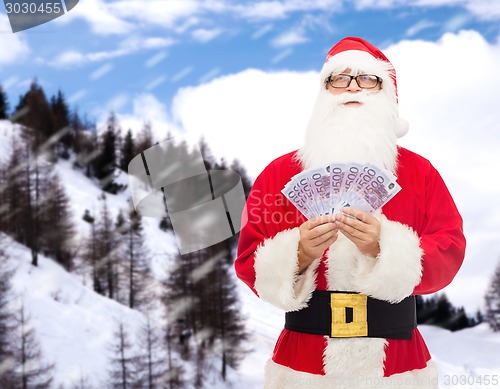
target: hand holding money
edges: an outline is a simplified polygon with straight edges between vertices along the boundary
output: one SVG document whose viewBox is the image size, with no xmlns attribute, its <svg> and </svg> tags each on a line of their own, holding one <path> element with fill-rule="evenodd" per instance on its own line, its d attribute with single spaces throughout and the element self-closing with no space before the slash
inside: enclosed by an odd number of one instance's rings
<svg viewBox="0 0 500 389">
<path fill-rule="evenodd" d="M 379 240 L 380 238 L 380 224 L 378 220 L 368 213 L 352 207 L 344 207 L 341 214 L 335 214 L 335 222 L 341 232 L 357 246 L 358 250 L 367 255 L 377 257 L 380 252 Z"/>
<path fill-rule="evenodd" d="M 321 257 L 323 253 L 329 246 L 335 242 L 338 236 L 338 225 L 335 221 L 333 216 L 329 215 L 324 216 L 318 216 L 306 221 L 299 227 L 300 237 L 298 248 L 298 253 L 299 273 L 306 269 L 314 260 Z"/>
</svg>

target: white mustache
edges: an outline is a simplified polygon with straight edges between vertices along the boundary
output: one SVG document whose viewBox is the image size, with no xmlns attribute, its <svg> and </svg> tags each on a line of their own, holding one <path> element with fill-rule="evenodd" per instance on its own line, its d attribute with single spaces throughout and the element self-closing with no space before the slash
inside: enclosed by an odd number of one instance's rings
<svg viewBox="0 0 500 389">
<path fill-rule="evenodd" d="M 373 97 L 365 91 L 354 93 L 343 93 L 339 95 L 332 95 L 328 96 L 328 99 L 333 106 L 340 106 L 346 103 L 356 101 L 363 104 L 371 101 Z"/>
<path fill-rule="evenodd" d="M 348 102 L 354 102 L 365 103 L 370 101 L 371 96 L 366 92 L 362 91 L 355 94 L 346 93 L 336 96 L 335 97 L 335 101 L 337 105 L 342 105 Z"/>
</svg>

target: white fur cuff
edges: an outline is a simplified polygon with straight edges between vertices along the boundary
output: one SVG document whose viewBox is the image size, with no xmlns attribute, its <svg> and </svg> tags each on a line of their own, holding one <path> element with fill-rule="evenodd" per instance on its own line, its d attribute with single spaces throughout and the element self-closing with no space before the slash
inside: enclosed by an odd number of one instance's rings
<svg viewBox="0 0 500 389">
<path fill-rule="evenodd" d="M 409 227 L 397 222 L 388 220 L 385 216 L 381 214 L 380 219 L 381 228 L 380 241 L 380 254 L 376 259 L 366 256 L 358 257 L 358 265 L 354 277 L 355 290 L 375 298 L 393 303 L 399 302 L 411 294 L 420 281 L 422 273 L 422 266 L 421 262 L 423 251 L 420 246 L 420 240 L 416 233 Z"/>
<path fill-rule="evenodd" d="M 270 303 L 286 311 L 292 311 L 299 310 L 307 306 L 307 303 L 316 287 L 316 269 L 320 261 L 319 259 L 315 260 L 307 269 L 304 273 L 298 276 L 298 261 L 297 252 L 300 235 L 299 229 L 297 228 L 281 231 L 272 238 L 267 239 L 256 249 L 254 267 L 256 275 L 255 288 L 261 299 Z"/>
</svg>

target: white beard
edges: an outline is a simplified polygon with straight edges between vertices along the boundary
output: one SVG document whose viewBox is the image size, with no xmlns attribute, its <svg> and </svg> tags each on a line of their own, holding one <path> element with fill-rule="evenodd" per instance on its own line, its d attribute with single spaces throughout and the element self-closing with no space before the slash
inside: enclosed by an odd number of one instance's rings
<svg viewBox="0 0 500 389">
<path fill-rule="evenodd" d="M 355 94 L 349 93 L 334 95 L 325 89 L 322 89 L 319 94 L 306 131 L 304 146 L 299 150 L 298 157 L 305 169 L 325 167 L 333 162 L 346 163 L 352 162 L 361 163 L 371 163 L 394 172 L 396 167 L 397 147 L 395 129 L 398 117 L 397 105 L 390 100 L 383 91 L 377 93 L 362 91 Z M 343 103 L 354 100 L 362 102 L 361 106 L 354 107 L 344 106 Z"/>
</svg>

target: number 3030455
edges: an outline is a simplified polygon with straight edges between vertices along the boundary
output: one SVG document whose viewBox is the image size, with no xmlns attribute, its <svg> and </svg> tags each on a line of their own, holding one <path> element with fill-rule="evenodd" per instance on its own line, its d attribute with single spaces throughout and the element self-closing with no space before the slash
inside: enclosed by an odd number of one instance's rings
<svg viewBox="0 0 500 389">
<path fill-rule="evenodd" d="M 61 2 L 51 2 L 33 3 L 5 3 L 7 14 L 41 14 L 46 13 L 50 14 L 53 13 L 57 14 L 62 12 L 61 6 Z"/>
<path fill-rule="evenodd" d="M 479 386 L 492 386 L 497 387 L 500 381 L 498 375 L 444 375 L 444 384 L 447 385 L 461 386 L 465 386 L 465 385 L 474 387 Z"/>
</svg>

